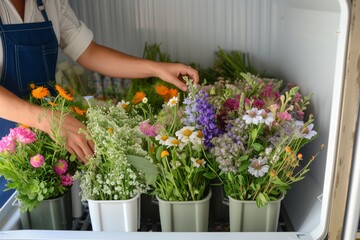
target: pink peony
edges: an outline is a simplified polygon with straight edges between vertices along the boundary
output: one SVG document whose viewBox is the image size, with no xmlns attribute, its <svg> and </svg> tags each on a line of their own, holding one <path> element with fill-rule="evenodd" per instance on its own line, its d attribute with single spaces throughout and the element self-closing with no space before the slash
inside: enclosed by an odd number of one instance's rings
<svg viewBox="0 0 360 240">
<path fill-rule="evenodd" d="M 44 162 L 44 157 L 40 154 L 38 154 L 36 155 L 32 157 L 31 156 L 30 163 L 34 168 L 37 168 L 41 166 Z"/>
<path fill-rule="evenodd" d="M 31 143 L 36 141 L 36 137 L 35 133 L 31 130 L 27 128 L 20 127 L 16 127 L 16 128 L 10 130 L 10 132 L 9 136 L 13 138 L 22 143 L 27 144 Z"/>
<path fill-rule="evenodd" d="M 158 128 L 155 126 L 148 123 L 148 121 L 144 121 L 140 123 L 139 127 L 141 132 L 146 135 L 148 136 L 152 136 L 153 137 L 157 136 L 157 134 Z"/>
<path fill-rule="evenodd" d="M 68 164 L 66 160 L 60 159 L 58 160 L 57 161 L 57 162 L 54 167 L 54 171 L 59 175 L 63 175 L 68 169 Z"/>
<path fill-rule="evenodd" d="M 61 184 L 64 186 L 71 186 L 73 183 L 73 178 L 68 172 L 66 175 L 62 175 L 61 178 Z"/>
<path fill-rule="evenodd" d="M 9 136 L 4 136 L 6 137 L 2 137 L 2 139 L 0 141 L 0 152 L 4 152 L 7 151 L 11 154 L 13 154 L 16 148 L 16 144 L 13 138 Z"/>
</svg>

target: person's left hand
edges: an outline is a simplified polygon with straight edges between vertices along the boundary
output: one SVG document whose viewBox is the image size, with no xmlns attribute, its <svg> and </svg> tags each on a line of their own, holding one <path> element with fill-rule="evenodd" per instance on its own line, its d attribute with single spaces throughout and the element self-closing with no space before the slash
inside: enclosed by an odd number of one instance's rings
<svg viewBox="0 0 360 240">
<path fill-rule="evenodd" d="M 157 62 L 156 65 L 156 73 L 157 73 L 156 77 L 158 77 L 164 81 L 165 81 L 174 85 L 185 92 L 187 89 L 186 83 L 183 82 L 181 78 L 183 76 L 187 76 L 191 79 L 193 80 L 193 85 L 198 84 L 199 80 L 199 78 L 198 71 L 186 65 L 178 63 L 173 63 Z"/>
</svg>

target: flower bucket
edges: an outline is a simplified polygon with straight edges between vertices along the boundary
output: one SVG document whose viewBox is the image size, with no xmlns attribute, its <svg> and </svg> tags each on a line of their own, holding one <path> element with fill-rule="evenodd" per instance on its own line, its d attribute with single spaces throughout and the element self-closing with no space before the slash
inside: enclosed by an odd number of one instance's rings
<svg viewBox="0 0 360 240">
<path fill-rule="evenodd" d="M 158 197 L 156 198 L 159 202 L 159 207 L 161 227 L 163 232 L 204 232 L 208 231 L 209 209 L 210 201 L 212 194 L 210 189 L 208 194 L 204 199 L 197 201 L 167 201 L 163 200 Z"/>
<path fill-rule="evenodd" d="M 230 232 L 276 232 L 277 230 L 279 218 L 281 203 L 284 197 L 284 194 L 277 200 L 268 202 L 264 207 L 258 208 L 255 201 L 243 200 L 237 200 L 229 196 L 229 214 Z"/>
<path fill-rule="evenodd" d="M 21 221 L 23 229 L 28 229 L 51 230 L 72 230 L 72 212 L 71 195 L 69 190 L 67 193 L 60 197 L 53 199 L 49 199 L 41 201 L 39 205 L 30 212 L 20 212 Z"/>
<path fill-rule="evenodd" d="M 134 198 L 127 200 L 88 200 L 89 212 L 93 231 L 109 231 L 132 232 L 136 232 L 140 227 L 140 192 Z"/>
<path fill-rule="evenodd" d="M 72 206 L 72 214 L 73 218 L 78 218 L 82 217 L 83 213 L 83 205 L 81 200 L 80 191 L 80 180 L 76 179 L 75 179 L 71 188 Z"/>
</svg>

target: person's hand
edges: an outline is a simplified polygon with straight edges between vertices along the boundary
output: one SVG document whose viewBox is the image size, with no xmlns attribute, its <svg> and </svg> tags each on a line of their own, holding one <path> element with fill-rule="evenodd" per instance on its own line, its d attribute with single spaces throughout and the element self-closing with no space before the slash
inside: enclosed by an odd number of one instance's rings
<svg viewBox="0 0 360 240">
<path fill-rule="evenodd" d="M 87 163 L 89 158 L 93 156 L 94 150 L 94 145 L 93 141 L 86 139 L 85 133 L 79 133 L 79 129 L 84 129 L 86 132 L 86 126 L 74 117 L 70 115 L 66 115 L 63 119 L 61 125 L 60 135 L 66 139 L 66 150 L 71 154 L 75 154 L 80 161 Z M 43 130 L 47 133 L 56 141 L 52 133 L 51 128 L 51 122 L 55 119 L 48 115 L 46 118 L 48 123 L 47 125 L 48 127 Z"/>
<path fill-rule="evenodd" d="M 93 156 L 94 150 L 94 145 L 93 141 L 86 139 L 85 133 L 79 133 L 79 128 L 86 130 L 86 126 L 74 117 L 67 115 L 64 119 L 62 125 L 61 131 L 61 135 L 66 138 L 66 147 L 67 151 L 71 154 L 75 154 L 82 162 L 86 163 L 91 156 Z"/>
<path fill-rule="evenodd" d="M 156 68 L 157 76 L 158 77 L 163 80 L 174 85 L 185 92 L 187 89 L 186 83 L 183 82 L 181 78 L 183 76 L 188 76 L 191 80 L 192 78 L 194 86 L 195 85 L 199 83 L 199 78 L 198 71 L 186 65 L 177 63 L 171 63 L 157 62 Z"/>
</svg>

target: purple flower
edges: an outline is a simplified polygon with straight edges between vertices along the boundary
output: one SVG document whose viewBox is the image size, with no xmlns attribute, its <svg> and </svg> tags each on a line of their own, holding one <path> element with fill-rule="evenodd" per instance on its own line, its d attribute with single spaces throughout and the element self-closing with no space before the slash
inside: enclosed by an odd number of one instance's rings
<svg viewBox="0 0 360 240">
<path fill-rule="evenodd" d="M 10 130 L 10 132 L 9 136 L 15 139 L 21 143 L 28 144 L 36 141 L 36 137 L 35 133 L 31 130 L 27 128 L 20 127 L 16 127 L 16 128 Z"/>
<path fill-rule="evenodd" d="M 153 137 L 157 136 L 158 128 L 156 126 L 149 124 L 148 120 L 141 122 L 139 126 L 141 132 L 146 135 L 149 136 Z"/>
<path fill-rule="evenodd" d="M 54 171 L 59 175 L 63 175 L 68 169 L 68 164 L 66 160 L 60 159 L 58 159 L 54 167 Z"/>
<path fill-rule="evenodd" d="M 41 167 L 44 162 L 44 157 L 40 154 L 38 154 L 36 155 L 32 157 L 31 156 L 30 162 L 31 166 L 35 167 L 33 168 L 37 168 Z"/>
<path fill-rule="evenodd" d="M 239 97 L 235 98 L 230 98 L 225 101 L 223 105 L 223 106 L 231 111 L 232 110 L 237 110 L 239 107 Z"/>
<path fill-rule="evenodd" d="M 7 151 L 11 154 L 13 154 L 16 148 L 16 144 L 13 138 L 9 136 L 4 136 L 6 137 L 2 137 L 2 139 L 0 141 L 0 152 L 4 152 Z"/>
</svg>

